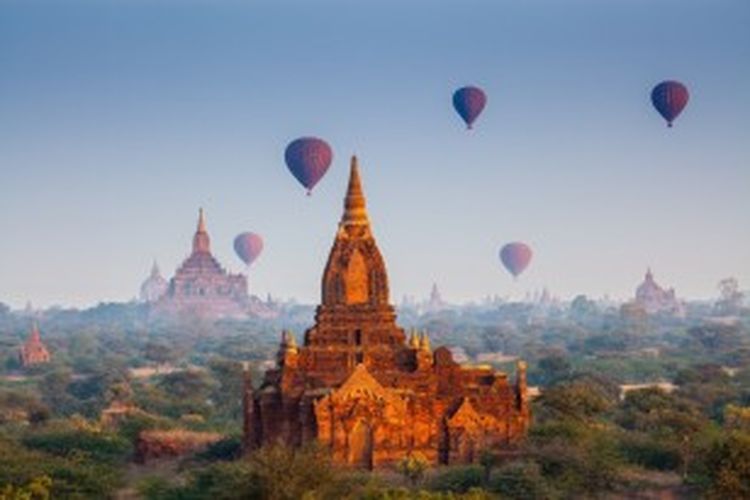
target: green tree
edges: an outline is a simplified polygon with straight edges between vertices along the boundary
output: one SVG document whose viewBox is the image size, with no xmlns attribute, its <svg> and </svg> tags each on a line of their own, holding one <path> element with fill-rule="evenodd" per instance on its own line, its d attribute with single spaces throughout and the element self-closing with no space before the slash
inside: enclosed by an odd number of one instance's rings
<svg viewBox="0 0 750 500">
<path fill-rule="evenodd" d="M 721 499 L 742 499 L 750 498 L 750 434 L 734 432 L 727 437 L 717 442 L 710 451 L 706 460 L 709 479 L 709 485 L 707 493 L 710 498 Z"/>
</svg>

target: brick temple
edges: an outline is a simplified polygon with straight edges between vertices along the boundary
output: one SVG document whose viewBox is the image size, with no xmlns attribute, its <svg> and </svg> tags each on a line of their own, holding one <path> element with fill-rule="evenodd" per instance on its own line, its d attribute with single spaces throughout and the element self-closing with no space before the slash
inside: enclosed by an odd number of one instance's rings
<svg viewBox="0 0 750 500">
<path fill-rule="evenodd" d="M 22 346 L 19 353 L 19 361 L 23 367 L 28 367 L 39 364 L 47 363 L 51 361 L 51 356 L 48 350 L 42 341 L 38 326 L 34 323 L 30 334 L 26 341 Z"/>
<path fill-rule="evenodd" d="M 187 319 L 198 317 L 203 318 L 218 318 L 227 317 L 242 318 L 248 315 L 248 294 L 246 277 L 240 274 L 230 274 L 223 268 L 211 253 L 210 238 L 207 231 L 204 212 L 200 209 L 197 229 L 193 237 L 192 252 L 177 270 L 174 276 L 169 282 L 167 289 L 152 305 L 152 313 L 158 316 L 177 317 Z"/>
<path fill-rule="evenodd" d="M 525 435 L 530 423 L 525 363 L 518 362 L 515 384 L 506 375 L 487 366 L 463 366 L 455 362 L 449 349 L 443 346 L 432 351 L 427 333 L 411 332 L 408 339 L 404 330 L 397 325 L 394 307 L 389 302 L 388 278 L 384 262 L 373 235 L 367 212 L 356 158 L 353 158 L 343 213 L 322 279 L 322 302 L 317 308 L 314 327 L 307 329 L 301 347 L 291 332 L 283 331 L 276 369 L 268 370 L 260 387 L 254 391 L 248 375 L 244 397 L 244 447 L 249 450 L 268 444 L 280 442 L 294 447 L 313 440 L 330 449 L 334 463 L 369 469 L 392 464 L 410 454 L 418 454 L 433 464 L 469 463 L 478 460 L 481 450 L 507 447 Z"/>
</svg>

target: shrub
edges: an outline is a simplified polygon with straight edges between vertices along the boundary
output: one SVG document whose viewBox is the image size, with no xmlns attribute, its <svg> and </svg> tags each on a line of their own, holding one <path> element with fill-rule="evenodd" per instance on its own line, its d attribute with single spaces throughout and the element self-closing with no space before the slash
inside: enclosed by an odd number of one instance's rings
<svg viewBox="0 0 750 500">
<path fill-rule="evenodd" d="M 489 487 L 490 491 L 500 493 L 503 498 L 517 499 L 546 498 L 550 498 L 550 489 L 541 473 L 541 470 L 538 464 L 531 462 L 513 462 L 502 466 L 491 480 Z"/>
<path fill-rule="evenodd" d="M 469 466 L 461 466 L 449 467 L 438 471 L 430 483 L 430 487 L 432 490 L 462 493 L 466 492 L 473 488 L 479 487 L 483 484 L 484 472 L 482 467 L 471 465 Z"/>
<path fill-rule="evenodd" d="M 676 470 L 680 467 L 682 460 L 679 445 L 676 443 L 648 435 L 637 433 L 627 433 L 622 436 L 619 443 L 619 448 L 625 460 L 631 463 L 639 465 L 650 469 L 665 470 Z"/>
<path fill-rule="evenodd" d="M 109 463 L 124 462 L 132 451 L 131 445 L 124 439 L 114 434 L 106 433 L 100 433 L 71 429 L 54 429 L 37 432 L 26 435 L 22 441 L 26 447 L 59 456 L 69 456 L 73 454 L 83 455 L 97 462 Z"/>
</svg>

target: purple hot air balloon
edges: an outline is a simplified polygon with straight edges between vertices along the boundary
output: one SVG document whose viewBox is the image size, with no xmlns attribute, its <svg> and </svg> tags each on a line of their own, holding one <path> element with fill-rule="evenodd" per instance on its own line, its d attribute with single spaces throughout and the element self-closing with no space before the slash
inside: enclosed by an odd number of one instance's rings
<svg viewBox="0 0 750 500">
<path fill-rule="evenodd" d="M 332 150 L 328 144 L 321 139 L 313 137 L 303 137 L 292 141 L 287 147 L 285 153 L 285 160 L 289 169 L 294 176 L 307 190 L 307 194 L 310 195 L 312 189 L 324 175 L 330 166 L 333 156 Z"/>
<path fill-rule="evenodd" d="M 263 249 L 263 241 L 260 235 L 250 232 L 243 232 L 235 237 L 234 242 L 234 247 L 235 251 L 239 257 L 246 265 L 250 266 L 257 258 L 261 253 Z"/>
<path fill-rule="evenodd" d="M 672 127 L 672 123 L 679 115 L 688 103 L 689 97 L 689 92 L 685 85 L 677 81 L 663 81 L 654 87 L 651 93 L 652 104 L 665 120 L 667 121 L 668 127 Z"/>
<path fill-rule="evenodd" d="M 531 248 L 527 245 L 521 242 L 512 242 L 503 246 L 500 251 L 500 258 L 505 268 L 515 277 L 517 277 L 526 269 L 530 262 L 533 254 Z"/>
<path fill-rule="evenodd" d="M 484 109 L 487 100 L 486 95 L 482 89 L 472 86 L 466 86 L 455 91 L 453 95 L 453 105 L 458 114 L 459 114 L 466 124 L 468 129 L 471 129 L 473 123 Z"/>
</svg>

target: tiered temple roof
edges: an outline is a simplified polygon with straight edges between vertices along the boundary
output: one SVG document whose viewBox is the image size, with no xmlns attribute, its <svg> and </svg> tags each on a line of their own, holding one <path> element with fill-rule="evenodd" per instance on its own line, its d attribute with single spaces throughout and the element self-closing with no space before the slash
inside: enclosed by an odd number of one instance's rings
<svg viewBox="0 0 750 500">
<path fill-rule="evenodd" d="M 46 363 L 51 360 L 51 356 L 47 348 L 41 340 L 41 336 L 37 324 L 34 323 L 30 334 L 27 340 L 20 349 L 19 359 L 23 367 L 27 367 L 38 364 Z"/>
<path fill-rule="evenodd" d="M 159 315 L 215 318 L 228 317 L 245 317 L 248 312 L 248 298 L 246 277 L 240 274 L 229 274 L 212 255 L 210 247 L 210 237 L 207 230 L 204 214 L 202 208 L 199 212 L 198 224 L 193 240 L 192 252 L 177 270 L 166 291 L 154 305 L 153 312 Z"/>
<path fill-rule="evenodd" d="M 156 301 L 167 291 L 168 283 L 165 278 L 163 278 L 156 262 L 154 261 L 149 277 L 142 284 L 140 291 L 140 298 L 142 302 L 151 303 Z"/>
<path fill-rule="evenodd" d="M 635 303 L 644 310 L 648 314 L 664 313 L 671 314 L 681 314 L 683 307 L 677 298 L 673 288 L 665 289 L 658 285 L 654 279 L 650 267 L 647 271 L 643 282 L 637 287 L 635 297 Z"/>
</svg>

